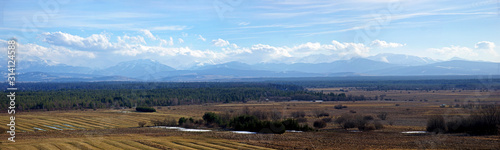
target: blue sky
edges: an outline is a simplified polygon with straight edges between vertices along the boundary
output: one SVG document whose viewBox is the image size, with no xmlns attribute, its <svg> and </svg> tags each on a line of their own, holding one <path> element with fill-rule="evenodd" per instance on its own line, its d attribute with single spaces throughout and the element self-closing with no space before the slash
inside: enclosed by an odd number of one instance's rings
<svg viewBox="0 0 500 150">
<path fill-rule="evenodd" d="M 27 1 L 2 0 L 1 5 L 0 22 L 0 38 L 4 40 L 14 37 L 18 38 L 21 44 L 19 59 L 40 59 L 56 63 L 97 68 L 107 67 L 122 61 L 138 59 L 153 59 L 178 69 L 183 69 L 198 65 L 215 64 L 236 61 L 247 63 L 315 63 L 328 62 L 355 57 L 367 57 L 383 53 L 406 54 L 445 60 L 457 57 L 472 60 L 500 62 L 500 48 L 496 46 L 500 41 L 500 0 L 471 1 L 421 0 L 417 1 L 397 0 L 308 1 L 280 0 L 251 1 L 245 0 L 214 0 L 198 1 L 190 0 L 168 1 L 129 1 L 125 0 L 109 1 L 77 0 Z"/>
</svg>

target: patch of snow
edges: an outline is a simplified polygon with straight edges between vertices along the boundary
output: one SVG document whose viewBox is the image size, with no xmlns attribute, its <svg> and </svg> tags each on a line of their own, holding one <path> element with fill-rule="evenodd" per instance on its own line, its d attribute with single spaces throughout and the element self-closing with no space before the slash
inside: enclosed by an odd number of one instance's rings
<svg viewBox="0 0 500 150">
<path fill-rule="evenodd" d="M 65 127 L 58 125 L 52 125 L 54 126 L 65 129 L 69 130 L 73 130 L 75 129 Z"/>
<path fill-rule="evenodd" d="M 58 130 L 64 130 L 56 127 L 55 127 L 47 125 L 43 125 L 45 126 L 49 128 L 50 128 Z"/>
<path fill-rule="evenodd" d="M 34 129 L 43 131 L 47 131 L 45 130 L 40 128 L 34 127 Z"/>
<path fill-rule="evenodd" d="M 243 134 L 256 134 L 256 132 L 244 131 L 231 131 L 232 133 Z"/>
<path fill-rule="evenodd" d="M 400 133 L 407 134 L 424 134 L 429 132 L 426 131 L 405 131 Z"/>
<path fill-rule="evenodd" d="M 210 132 L 211 130 L 197 129 L 190 129 L 180 128 L 179 131 L 192 132 Z"/>
<path fill-rule="evenodd" d="M 150 128 L 162 128 L 172 130 L 176 130 L 188 132 L 209 132 L 212 130 L 196 129 L 188 129 L 180 127 L 176 127 L 162 126 L 155 126 Z"/>
</svg>

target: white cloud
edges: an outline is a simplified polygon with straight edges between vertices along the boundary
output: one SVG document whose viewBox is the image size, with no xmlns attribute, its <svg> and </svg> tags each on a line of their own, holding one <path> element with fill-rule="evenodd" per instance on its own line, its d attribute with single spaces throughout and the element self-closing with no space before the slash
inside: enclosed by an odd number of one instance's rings
<svg viewBox="0 0 500 150">
<path fill-rule="evenodd" d="M 330 62 L 341 59 L 348 59 L 354 57 L 364 57 L 368 56 L 370 48 L 361 43 L 341 43 L 337 41 L 332 41 L 332 44 L 324 44 L 308 42 L 297 46 L 291 47 L 284 46 L 280 47 L 273 46 L 269 45 L 259 44 L 254 45 L 249 48 L 244 47 L 240 48 L 231 49 L 227 48 L 223 49 L 227 57 L 224 61 L 238 61 L 251 64 L 264 62 L 285 63 L 317 63 Z"/>
<path fill-rule="evenodd" d="M 227 41 L 219 38 L 220 39 L 214 40 L 212 40 L 212 42 L 214 45 L 215 46 L 220 47 L 224 47 L 229 45 L 231 44 Z"/>
<path fill-rule="evenodd" d="M 179 44 L 185 43 L 183 42 L 185 41 L 181 38 L 178 38 Z"/>
<path fill-rule="evenodd" d="M 385 48 L 393 48 L 402 47 L 406 45 L 404 44 L 396 43 L 392 43 L 384 41 L 378 40 L 379 39 L 372 41 L 370 45 L 370 46 L 374 47 Z"/>
<path fill-rule="evenodd" d="M 245 26 L 251 24 L 248 22 L 241 22 L 237 24 L 240 26 Z"/>
<path fill-rule="evenodd" d="M 16 60 L 20 61 L 35 60 L 44 60 L 53 64 L 63 63 L 69 65 L 81 66 L 85 66 L 89 61 L 93 61 L 96 56 L 93 52 L 83 51 L 71 50 L 62 46 L 54 46 L 54 45 L 47 47 L 31 43 L 26 44 L 19 44 L 17 54 Z M 6 46 L 0 47 L 0 51 L 7 51 Z M 0 39 L 0 43 L 6 43 L 7 41 Z"/>
<path fill-rule="evenodd" d="M 172 46 L 174 45 L 173 39 L 171 36 L 169 39 L 170 40 L 160 39 L 160 47 L 163 46 L 167 46 L 165 45 Z"/>
<path fill-rule="evenodd" d="M 198 35 L 198 39 L 203 40 L 201 41 L 206 41 L 206 40 L 202 35 Z"/>
<path fill-rule="evenodd" d="M 499 56 L 497 52 L 496 50 L 495 52 L 495 47 L 496 47 L 495 43 L 487 41 L 483 41 L 476 43 L 475 46 L 476 49 L 481 50 L 478 52 L 484 52 L 493 56 Z"/>
<path fill-rule="evenodd" d="M 341 43 L 337 41 L 333 40 L 332 43 L 339 56 L 346 58 L 357 57 L 361 56 L 362 57 L 367 57 L 370 50 L 370 48 L 361 43 Z"/>
<path fill-rule="evenodd" d="M 141 29 L 140 31 L 147 37 L 151 39 L 156 40 L 156 38 L 150 31 L 145 29 Z"/>
<path fill-rule="evenodd" d="M 232 48 L 236 48 L 234 49 L 239 48 L 236 44 L 232 43 L 234 44 L 231 44 Z"/>
<path fill-rule="evenodd" d="M 449 59 L 453 57 L 474 57 L 478 56 L 478 53 L 474 52 L 471 48 L 458 46 L 453 46 L 453 45 L 449 47 L 437 48 L 431 48 L 427 50 L 438 55 L 442 57 L 445 57 L 445 59 Z"/>
<path fill-rule="evenodd" d="M 496 47 L 494 43 L 492 42 L 486 41 L 482 41 L 475 44 L 475 46 L 476 49 L 494 49 Z"/>
<path fill-rule="evenodd" d="M 99 34 L 92 34 L 91 36 L 84 38 L 79 36 L 73 35 L 67 33 L 63 33 L 59 31 L 60 32 L 55 32 L 49 33 L 51 32 L 42 33 L 41 35 L 42 41 L 46 42 L 53 45 L 69 47 L 80 50 L 91 51 L 95 51 L 112 49 L 115 47 L 109 41 L 109 36 L 103 33 Z"/>
<path fill-rule="evenodd" d="M 142 44 L 146 44 L 145 39 L 144 41 L 144 37 L 140 36 L 131 36 L 125 35 L 122 37 L 119 36 L 117 37 L 118 43 L 124 44 L 122 43 L 133 43 Z"/>
</svg>

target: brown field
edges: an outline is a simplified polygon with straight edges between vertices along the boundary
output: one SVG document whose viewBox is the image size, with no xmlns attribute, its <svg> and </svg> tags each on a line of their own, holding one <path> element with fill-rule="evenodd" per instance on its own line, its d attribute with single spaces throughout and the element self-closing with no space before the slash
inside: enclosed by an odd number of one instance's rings
<svg viewBox="0 0 500 150">
<path fill-rule="evenodd" d="M 275 149 L 419 149 L 423 148 L 440 149 L 500 149 L 500 136 L 470 136 L 459 134 L 429 134 L 417 136 L 405 135 L 399 132 L 406 131 L 425 130 L 427 118 L 432 115 L 444 115 L 446 119 L 468 115 L 475 109 L 445 107 L 440 109 L 441 104 L 453 105 L 458 104 L 491 104 L 500 102 L 500 93 L 492 91 L 485 92 L 475 91 L 428 91 L 363 91 L 352 88 L 345 94 L 372 96 L 386 94 L 385 98 L 392 101 L 320 102 L 261 102 L 251 101 L 247 103 L 213 104 L 156 107 L 158 112 L 150 113 L 140 113 L 131 109 L 109 110 L 87 110 L 24 112 L 16 114 L 16 142 L 12 143 L 6 140 L 8 136 L 3 130 L 1 136 L 0 149 L 17 149 L 21 150 L 30 149 L 264 149 L 268 148 Z M 198 133 L 152 128 L 138 128 L 138 121 L 148 121 L 147 126 L 151 126 L 150 119 L 158 119 L 188 117 L 199 119 L 206 112 L 226 113 L 227 112 L 238 113 L 246 107 L 252 110 L 281 112 L 283 118 L 289 117 L 291 112 L 298 111 L 306 112 L 307 123 L 311 126 L 315 120 L 321 119 L 314 116 L 315 112 L 322 111 L 329 113 L 332 118 L 354 111 L 358 114 L 371 115 L 376 118 L 376 114 L 380 112 L 388 112 L 387 119 L 380 121 L 386 128 L 367 132 L 350 132 L 342 129 L 333 122 L 328 123 L 327 127 L 314 132 L 294 133 L 287 133 L 279 135 L 267 134 L 251 134 L 247 135 L 215 130 L 211 132 Z M 320 91 L 340 93 L 339 89 L 308 89 Z M 2 113 L 0 119 L 1 123 L 8 123 L 8 117 L 6 113 Z M 338 103 L 348 107 L 343 109 L 333 109 Z M 8 126 L 2 125 L 0 129 L 5 130 Z"/>
</svg>

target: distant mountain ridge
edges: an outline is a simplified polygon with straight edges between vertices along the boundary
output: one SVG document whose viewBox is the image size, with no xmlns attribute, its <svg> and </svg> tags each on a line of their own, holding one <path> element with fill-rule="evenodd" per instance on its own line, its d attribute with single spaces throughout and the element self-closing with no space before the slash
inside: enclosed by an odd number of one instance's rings
<svg viewBox="0 0 500 150">
<path fill-rule="evenodd" d="M 141 59 L 121 62 L 113 66 L 104 69 L 96 70 L 85 67 L 79 67 L 60 64 L 51 64 L 51 62 L 36 60 L 20 62 L 17 72 L 19 73 L 18 81 L 29 81 L 60 82 L 83 81 L 214 81 L 230 79 L 249 78 L 263 78 L 302 77 L 325 77 L 348 76 L 384 76 L 457 75 L 500 75 L 500 63 L 459 60 L 442 61 L 414 56 L 395 54 L 382 54 L 365 58 L 353 58 L 349 60 L 340 60 L 328 63 L 319 63 L 315 64 L 307 63 L 296 63 L 292 64 L 274 63 L 269 63 L 247 64 L 239 62 L 231 62 L 220 64 L 200 66 L 193 67 L 189 70 L 178 70 L 154 60 L 148 59 Z M 2 69 L 1 73 L 6 76 L 8 70 Z M 381 58 L 385 59 L 380 62 Z"/>
<path fill-rule="evenodd" d="M 430 64 L 435 63 L 440 61 L 431 58 L 414 56 L 410 55 L 398 54 L 382 53 L 374 56 L 367 57 L 367 59 L 384 62 L 392 64 L 402 65 L 409 66 L 416 66 Z"/>
<path fill-rule="evenodd" d="M 95 72 L 94 74 L 100 74 L 110 76 L 123 76 L 133 78 L 143 77 L 147 79 L 152 78 L 152 77 L 147 76 L 153 74 L 160 72 L 169 71 L 174 71 L 175 69 L 171 67 L 150 59 L 138 59 L 140 60 L 135 60 L 123 62 L 121 62 L 114 66 Z"/>
</svg>

